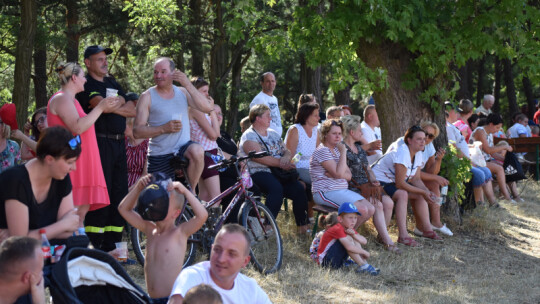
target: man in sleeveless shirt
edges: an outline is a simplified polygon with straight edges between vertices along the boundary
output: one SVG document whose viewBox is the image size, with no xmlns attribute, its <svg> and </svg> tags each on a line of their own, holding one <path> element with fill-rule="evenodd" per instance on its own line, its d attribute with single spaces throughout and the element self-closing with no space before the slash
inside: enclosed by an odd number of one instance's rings
<svg viewBox="0 0 540 304">
<path fill-rule="evenodd" d="M 276 86 L 276 80 L 274 74 L 270 72 L 267 72 L 261 75 L 260 80 L 262 91 L 257 95 L 255 97 L 250 104 L 250 109 L 254 106 L 258 104 L 264 104 L 270 108 L 271 120 L 270 128 L 277 132 L 281 137 L 282 135 L 281 115 L 279 107 L 278 100 L 273 94 Z"/>
<path fill-rule="evenodd" d="M 156 60 L 154 64 L 154 81 L 156 86 L 150 88 L 142 94 L 137 105 L 133 133 L 135 138 L 150 138 L 148 156 L 148 173 L 162 172 L 172 178 L 174 177 L 174 170 L 171 164 L 171 160 L 176 153 L 182 155 L 190 161 L 187 170 L 190 184 L 194 190 L 204 168 L 204 149 L 198 144 L 190 141 L 190 130 L 188 112 L 188 106 L 206 113 L 214 112 L 214 107 L 209 103 L 208 99 L 195 88 L 184 73 L 175 69 L 175 63 L 169 58 L 164 57 Z M 182 87 L 173 86 L 173 81 L 177 81 Z"/>
<path fill-rule="evenodd" d="M 84 55 L 84 62 L 88 72 L 86 76 L 87 81 L 84 86 L 85 90 L 75 96 L 87 114 L 103 99 L 107 97 L 107 89 L 116 89 L 119 99 L 118 108 L 111 113 L 103 113 L 95 123 L 96 136 L 104 175 L 108 190 L 111 205 L 88 213 L 85 219 L 85 229 L 95 248 L 108 252 L 115 249 L 115 243 L 122 241 L 122 233 L 125 222 L 118 212 L 118 206 L 120 202 L 128 192 L 127 171 L 127 165 L 124 133 L 126 125 L 126 117 L 135 117 L 135 104 L 131 101 L 126 101 L 124 90 L 108 72 L 108 66 L 107 55 L 112 54 L 112 49 L 97 45 L 93 45 L 86 48 Z"/>
</svg>

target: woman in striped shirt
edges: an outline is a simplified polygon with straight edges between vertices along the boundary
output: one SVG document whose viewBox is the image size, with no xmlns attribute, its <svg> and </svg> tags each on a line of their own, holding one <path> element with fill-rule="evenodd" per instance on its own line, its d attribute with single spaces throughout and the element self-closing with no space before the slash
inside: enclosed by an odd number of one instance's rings
<svg viewBox="0 0 540 304">
<path fill-rule="evenodd" d="M 342 138 L 343 126 L 340 120 L 331 119 L 325 121 L 320 128 L 320 141 L 321 143 L 313 153 L 310 162 L 310 174 L 312 182 L 312 192 L 315 203 L 333 207 L 337 209 L 342 204 L 346 202 L 352 202 L 361 214 L 357 222 L 355 229 L 374 215 L 375 209 L 362 195 L 348 189 L 348 181 L 352 176 L 351 172 L 347 165 L 346 147 L 342 142 Z"/>
</svg>

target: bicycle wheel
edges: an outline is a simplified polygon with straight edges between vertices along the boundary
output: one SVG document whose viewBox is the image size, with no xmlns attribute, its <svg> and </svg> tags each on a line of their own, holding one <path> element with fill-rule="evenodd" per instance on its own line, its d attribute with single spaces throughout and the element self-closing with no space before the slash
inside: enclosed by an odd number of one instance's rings
<svg viewBox="0 0 540 304">
<path fill-rule="evenodd" d="M 263 274 L 269 274 L 275 272 L 280 269 L 282 263 L 283 253 L 282 239 L 278 228 L 277 223 L 268 208 L 259 202 L 254 200 L 256 207 L 254 209 L 254 204 L 248 200 L 244 204 L 242 212 L 242 224 L 247 230 L 251 239 L 250 249 L 251 261 L 257 270 Z M 261 223 L 265 226 L 264 232 Z"/>
<path fill-rule="evenodd" d="M 131 236 L 130 236 L 133 248 L 133 250 L 138 261 L 144 267 L 146 244 L 147 240 L 145 234 L 133 227 L 131 227 Z M 184 258 L 183 268 L 190 266 L 193 262 L 196 256 L 196 242 L 193 241 L 193 236 L 189 236 L 191 237 L 187 241 L 186 250 Z M 177 226 L 179 223 L 186 222 L 192 217 L 191 213 L 186 209 L 182 215 L 176 221 Z"/>
</svg>

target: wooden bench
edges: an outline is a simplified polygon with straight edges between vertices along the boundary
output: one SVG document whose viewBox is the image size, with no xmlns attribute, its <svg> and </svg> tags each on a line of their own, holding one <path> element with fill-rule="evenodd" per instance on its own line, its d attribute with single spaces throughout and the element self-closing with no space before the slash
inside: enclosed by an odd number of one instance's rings
<svg viewBox="0 0 540 304">
<path fill-rule="evenodd" d="M 536 161 L 535 173 L 536 181 L 538 181 L 540 177 L 539 173 L 540 169 L 539 159 L 540 149 L 540 137 L 531 137 L 509 138 L 500 138 L 494 137 L 494 145 L 501 141 L 506 141 L 513 149 L 513 153 L 522 153 L 526 152 L 535 154 L 535 163 Z"/>
<path fill-rule="evenodd" d="M 312 232 L 312 237 L 314 237 L 317 231 L 318 227 L 318 219 L 320 214 L 327 214 L 333 212 L 337 212 L 338 210 L 339 209 L 327 206 L 315 204 L 313 207 L 313 211 L 316 211 L 317 213 L 315 220 L 315 223 Z"/>
</svg>

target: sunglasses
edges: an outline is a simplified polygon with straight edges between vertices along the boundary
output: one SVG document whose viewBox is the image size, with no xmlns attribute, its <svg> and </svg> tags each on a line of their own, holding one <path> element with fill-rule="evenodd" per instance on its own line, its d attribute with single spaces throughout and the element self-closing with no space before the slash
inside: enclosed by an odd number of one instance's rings
<svg viewBox="0 0 540 304">
<path fill-rule="evenodd" d="M 71 149 L 74 150 L 81 144 L 81 140 L 80 135 L 76 135 L 74 138 L 70 139 L 68 143 Z"/>
<path fill-rule="evenodd" d="M 340 120 L 332 120 L 331 125 L 333 126 L 337 126 L 341 127 L 343 124 L 344 123 Z"/>
<path fill-rule="evenodd" d="M 35 121 L 35 125 L 39 124 L 40 123 L 44 123 L 46 121 L 47 117 L 48 116 L 41 116 L 40 118 Z"/>
<path fill-rule="evenodd" d="M 426 137 L 430 139 L 434 139 L 436 136 L 435 135 L 430 133 L 426 133 Z"/>
</svg>

